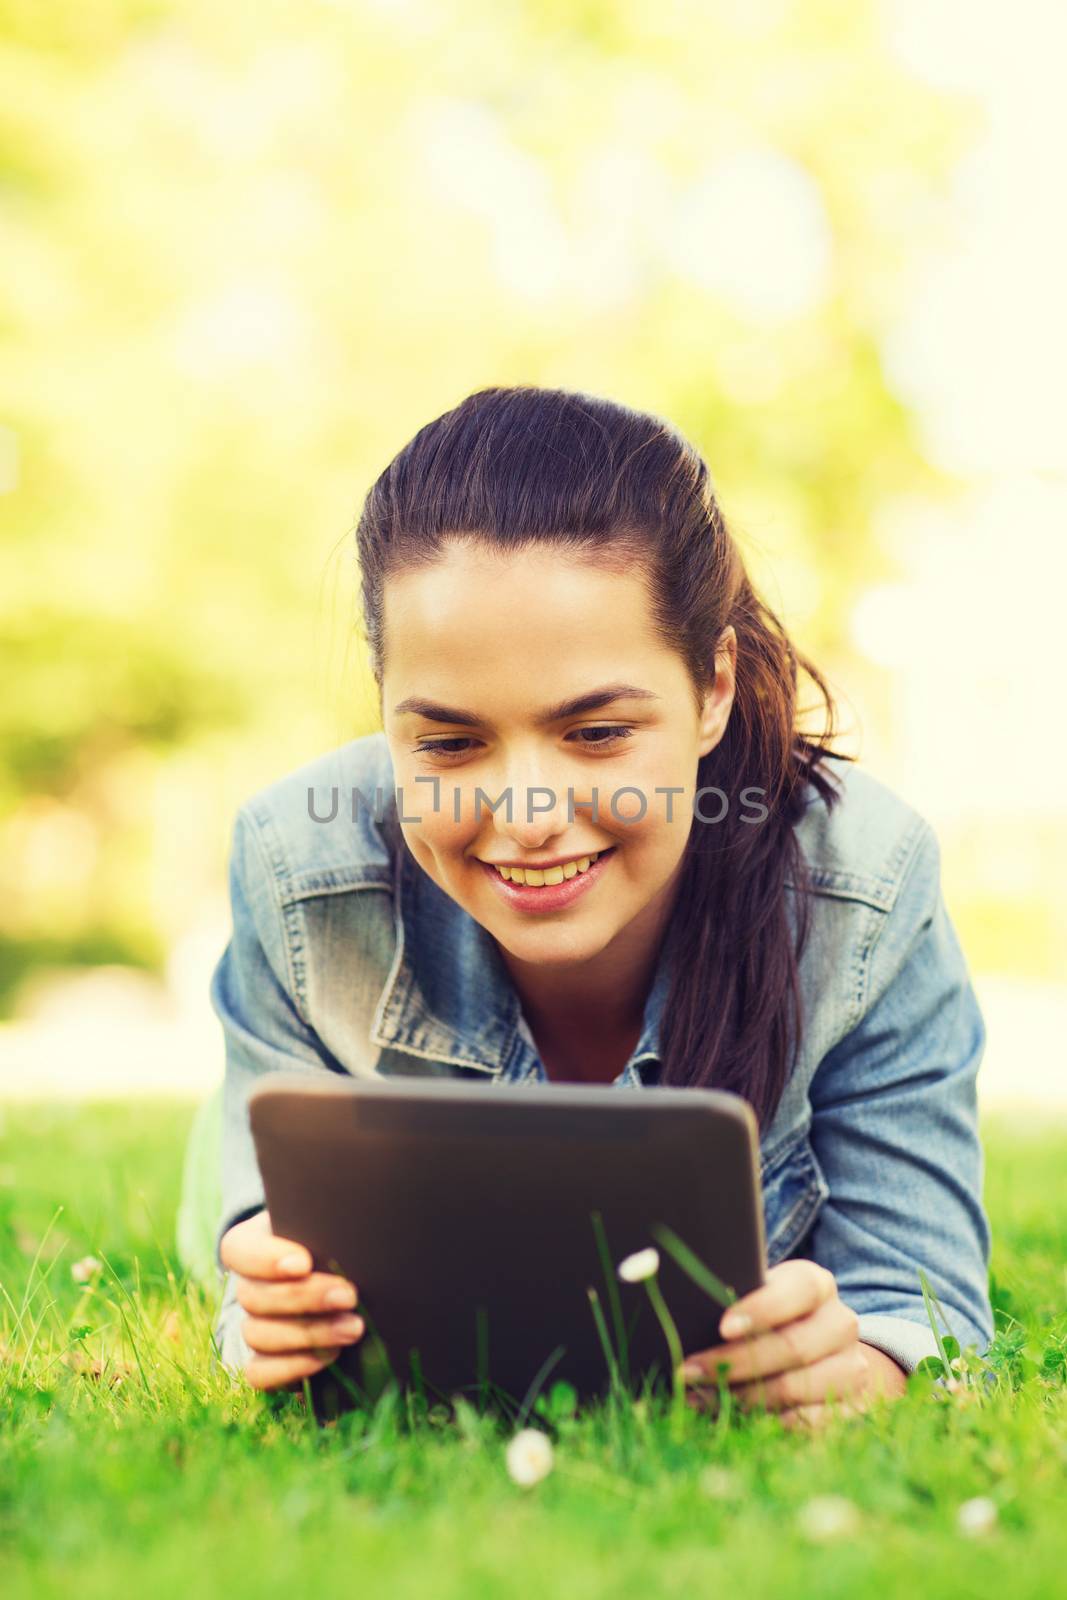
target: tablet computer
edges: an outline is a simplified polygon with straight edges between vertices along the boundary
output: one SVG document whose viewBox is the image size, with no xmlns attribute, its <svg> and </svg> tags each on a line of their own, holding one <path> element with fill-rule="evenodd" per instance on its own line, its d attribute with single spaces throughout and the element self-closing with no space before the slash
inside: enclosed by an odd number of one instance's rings
<svg viewBox="0 0 1067 1600">
<path fill-rule="evenodd" d="M 457 1079 L 381 1078 L 319 1082 L 282 1074 L 255 1087 L 249 1098 L 250 1123 L 273 1231 L 307 1246 L 317 1270 L 338 1272 L 355 1283 L 368 1332 L 309 1380 L 313 1409 L 320 1420 L 367 1400 L 392 1379 L 403 1389 L 421 1389 L 429 1405 L 459 1394 L 477 1403 L 491 1396 L 517 1404 L 563 1379 L 585 1400 L 607 1392 L 614 1360 L 629 1388 L 670 1383 L 670 1348 L 643 1283 L 620 1282 L 615 1269 L 626 1256 L 651 1246 L 659 1253 L 658 1283 L 687 1353 L 716 1344 L 723 1306 L 682 1267 L 663 1241 L 677 1239 L 738 1297 L 764 1282 L 765 1254 L 756 1122 L 748 1102 L 728 1092 L 655 1086 L 628 1095 L 609 1085 L 485 1085 Z"/>
</svg>

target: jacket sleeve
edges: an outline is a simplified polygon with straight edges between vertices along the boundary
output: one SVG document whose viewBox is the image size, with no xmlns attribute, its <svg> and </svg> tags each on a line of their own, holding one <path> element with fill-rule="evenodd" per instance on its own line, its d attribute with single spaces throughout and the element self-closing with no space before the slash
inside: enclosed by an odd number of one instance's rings
<svg viewBox="0 0 1067 1600">
<path fill-rule="evenodd" d="M 908 1372 L 937 1349 L 924 1304 L 919 1275 L 923 1268 L 948 1321 L 940 1330 L 984 1352 L 994 1333 L 988 1286 L 989 1230 L 981 1199 L 983 1164 L 977 1128 L 976 1077 L 986 1034 L 964 958 L 941 896 L 939 847 L 932 829 L 923 821 L 895 902 L 888 912 L 877 912 L 864 967 L 865 993 L 860 1021 L 822 1060 L 811 1082 L 812 1145 L 829 1187 L 812 1239 L 812 1255 L 835 1274 L 841 1298 L 860 1315 L 860 1339 L 886 1352 Z"/>
<path fill-rule="evenodd" d="M 251 1089 L 271 1072 L 345 1072 L 300 1013 L 291 968 L 285 914 L 254 818 L 243 806 L 235 818 L 228 866 L 233 933 L 211 976 L 210 1002 L 224 1029 L 225 1071 L 222 1096 L 221 1175 L 222 1209 L 215 1235 L 215 1261 L 226 1282 L 215 1331 L 224 1366 L 243 1369 L 250 1353 L 239 1328 L 244 1314 L 235 1297 L 236 1276 L 223 1267 L 218 1251 L 227 1228 L 265 1207 L 265 1197 L 249 1123 L 247 1102 Z"/>
</svg>

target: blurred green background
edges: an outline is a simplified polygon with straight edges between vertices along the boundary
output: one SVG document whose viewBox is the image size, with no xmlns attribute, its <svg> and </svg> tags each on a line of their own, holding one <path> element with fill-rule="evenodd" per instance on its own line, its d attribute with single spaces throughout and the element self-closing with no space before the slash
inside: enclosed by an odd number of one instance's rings
<svg viewBox="0 0 1067 1600">
<path fill-rule="evenodd" d="M 1067 806 L 1058 648 L 1067 498 L 1062 420 L 1064 240 L 1048 205 L 1064 130 L 1048 6 L 1021 3 L 1012 40 L 971 9 L 863 1 L 361 0 L 292 4 L 261 0 L 0 0 L 0 1064 L 0 1093 L 208 1086 L 221 1070 L 221 1037 L 207 1008 L 206 981 L 227 934 L 226 855 L 233 811 L 254 788 L 375 724 L 372 689 L 358 643 L 350 531 L 369 483 L 418 427 L 484 384 L 528 381 L 598 392 L 671 417 L 706 456 L 725 512 L 767 594 L 841 696 L 850 747 L 929 816 L 942 840 L 946 892 L 991 1025 L 989 1091 L 1047 1101 L 1065 1094 L 1060 1078 L 1067 964 Z"/>
</svg>

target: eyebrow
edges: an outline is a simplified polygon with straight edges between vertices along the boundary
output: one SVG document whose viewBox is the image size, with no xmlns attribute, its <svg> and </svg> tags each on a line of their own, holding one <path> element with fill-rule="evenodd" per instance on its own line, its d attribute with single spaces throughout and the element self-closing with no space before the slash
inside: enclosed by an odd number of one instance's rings
<svg viewBox="0 0 1067 1600">
<path fill-rule="evenodd" d="M 615 683 L 589 692 L 544 709 L 535 716 L 535 722 L 541 726 L 599 709 L 618 700 L 627 699 L 650 701 L 662 698 L 650 690 L 624 683 Z M 414 714 L 436 722 L 472 727 L 482 726 L 485 720 L 468 711 L 442 705 L 414 695 L 405 699 L 394 707 L 394 715 Z"/>
</svg>

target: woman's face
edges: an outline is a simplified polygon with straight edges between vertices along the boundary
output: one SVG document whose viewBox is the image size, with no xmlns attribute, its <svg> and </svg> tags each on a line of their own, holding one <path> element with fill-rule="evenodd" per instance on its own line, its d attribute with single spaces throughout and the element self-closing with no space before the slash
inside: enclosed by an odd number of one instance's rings
<svg viewBox="0 0 1067 1600">
<path fill-rule="evenodd" d="M 501 553 L 455 539 L 437 564 L 389 579 L 384 598 L 383 721 L 402 803 L 402 830 L 413 855 L 430 877 L 520 962 L 563 967 L 593 959 L 639 916 L 652 916 L 671 901 L 690 828 L 698 761 L 722 736 L 733 700 L 735 647 L 731 629 L 719 658 L 717 680 L 698 715 L 685 663 L 654 636 L 644 580 L 638 568 L 616 573 L 541 545 L 520 553 Z M 604 851 L 587 872 L 565 870 L 562 884 L 520 888 L 505 881 L 495 864 L 571 863 Z M 611 698 L 594 707 L 562 709 L 566 703 L 610 688 Z"/>
</svg>

